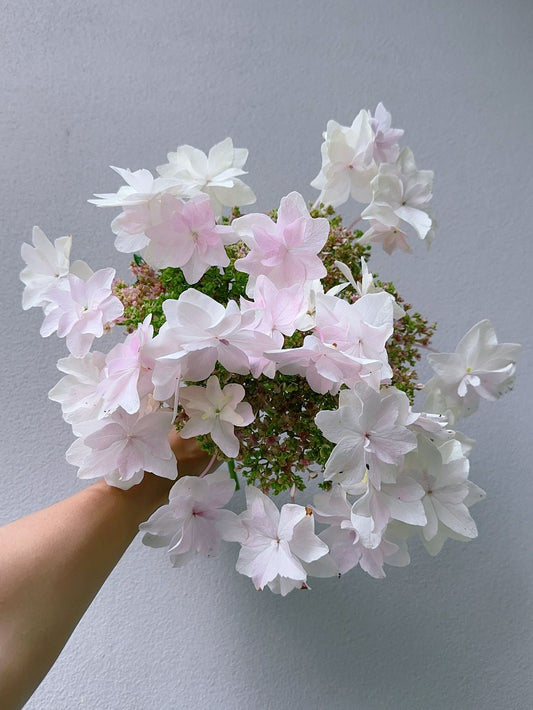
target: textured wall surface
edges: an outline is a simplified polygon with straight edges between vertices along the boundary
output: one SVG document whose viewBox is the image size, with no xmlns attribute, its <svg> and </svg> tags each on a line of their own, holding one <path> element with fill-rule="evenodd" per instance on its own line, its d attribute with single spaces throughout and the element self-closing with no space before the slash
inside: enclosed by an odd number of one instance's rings
<svg viewBox="0 0 533 710">
<path fill-rule="evenodd" d="M 531 418 L 532 273 L 531 220 L 533 5 L 527 0 L 428 1 L 292 0 L 182 0 L 67 2 L 21 0 L 1 6 L 2 261 L 1 360 L 2 369 L 0 522 L 7 522 L 74 492 L 82 486 L 63 457 L 72 435 L 46 394 L 59 377 L 54 363 L 66 353 L 63 341 L 39 338 L 41 312 L 21 310 L 20 243 L 30 240 L 32 224 L 39 224 L 50 237 L 74 234 L 73 255 L 98 268 L 113 264 L 125 275 L 128 257 L 115 254 L 109 224 L 113 211 L 98 210 L 86 202 L 93 192 L 116 191 L 119 182 L 107 165 L 153 169 L 181 142 L 206 149 L 228 135 L 250 151 L 247 181 L 259 195 L 257 209 L 269 209 L 293 188 L 314 199 L 309 183 L 319 170 L 321 134 L 329 117 L 349 124 L 358 110 L 384 101 L 414 152 L 419 167 L 436 170 L 433 209 L 440 225 L 432 250 L 414 243 L 414 254 L 389 257 L 375 249 L 374 270 L 394 280 L 402 293 L 439 326 L 434 347 L 449 351 L 472 324 L 489 316 L 501 341 L 522 342 L 525 348 L 514 392 L 459 427 L 478 441 L 471 458 L 472 478 L 487 491 L 487 499 L 472 510 L 481 534 L 471 544 L 448 543 L 436 559 L 414 543 L 409 568 L 388 568 L 388 579 L 377 581 L 358 570 L 341 579 L 317 580 L 310 593 L 294 592 L 284 599 L 254 590 L 249 580 L 235 573 L 236 548 L 228 546 L 218 560 L 194 562 L 180 571 L 171 568 L 163 552 L 145 549 L 137 537 L 76 630 L 57 663 L 27 706 L 31 710 L 303 709 L 360 710 L 521 710 L 529 706 L 532 691 Z"/>
</svg>

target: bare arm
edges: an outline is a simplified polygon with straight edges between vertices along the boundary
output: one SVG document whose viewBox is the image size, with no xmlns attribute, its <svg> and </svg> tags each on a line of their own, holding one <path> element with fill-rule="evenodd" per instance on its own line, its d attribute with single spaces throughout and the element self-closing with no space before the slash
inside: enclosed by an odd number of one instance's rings
<svg viewBox="0 0 533 710">
<path fill-rule="evenodd" d="M 112 488 L 102 480 L 50 507 L 0 528 L 0 691 L 1 707 L 5 710 L 20 708 L 29 698 L 54 662 L 90 603 L 137 533 L 139 524 L 167 501 L 168 492 L 173 482 L 147 473 L 142 482 L 128 491 Z M 179 461 L 180 475 L 199 475 L 210 458 L 198 449 L 194 440 L 182 440 L 174 431 L 170 437 L 172 447 Z"/>
</svg>

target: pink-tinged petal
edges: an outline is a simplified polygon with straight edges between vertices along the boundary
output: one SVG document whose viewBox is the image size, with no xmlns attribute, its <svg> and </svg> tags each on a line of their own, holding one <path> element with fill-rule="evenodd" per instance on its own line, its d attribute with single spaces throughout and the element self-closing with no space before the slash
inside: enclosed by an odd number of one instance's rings
<svg viewBox="0 0 533 710">
<path fill-rule="evenodd" d="M 400 464 L 405 454 L 416 448 L 417 444 L 415 435 L 403 427 L 395 427 L 383 432 L 383 436 L 378 433 L 373 433 L 371 436 L 372 450 L 381 461 L 392 464 Z"/>
<path fill-rule="evenodd" d="M 95 432 L 84 439 L 86 445 L 93 449 L 100 450 L 104 450 L 108 448 L 117 441 L 121 441 L 127 438 L 127 434 L 123 427 L 119 424 L 112 421 L 111 423 L 104 425 Z"/>
<path fill-rule="evenodd" d="M 268 538 L 273 539 L 277 536 L 277 530 L 280 516 L 280 512 L 274 502 L 254 486 L 250 485 L 246 487 L 246 493 L 247 511 L 240 515 L 250 531 L 255 528 L 263 535 Z"/>
<path fill-rule="evenodd" d="M 263 588 L 267 583 L 272 581 L 278 576 L 301 581 L 305 581 L 306 577 L 306 573 L 299 561 L 291 554 L 289 546 L 286 541 L 282 540 L 278 543 L 273 542 L 270 546 L 256 557 L 253 566 L 253 574 L 252 579 L 257 588 Z"/>
<path fill-rule="evenodd" d="M 117 465 L 121 479 L 129 479 L 136 473 L 144 468 L 144 458 L 141 452 L 135 444 L 134 441 L 129 441 L 117 458 Z"/>
<path fill-rule="evenodd" d="M 344 574 L 356 566 L 359 562 L 362 552 L 362 546 L 355 544 L 358 534 L 353 530 L 346 530 L 335 526 L 331 526 L 320 534 L 320 538 L 329 546 L 330 551 L 330 555 L 338 569 L 338 574 Z"/>
<path fill-rule="evenodd" d="M 255 415 L 250 404 L 246 402 L 242 402 L 237 405 L 236 409 L 237 415 L 241 418 L 241 422 L 240 426 L 247 426 L 255 419 Z"/>
<path fill-rule="evenodd" d="M 414 500 L 410 499 L 411 493 L 409 492 L 405 493 L 405 487 L 401 490 L 394 490 L 395 495 L 389 494 L 387 497 L 387 501 L 390 517 L 408 524 L 418 526 L 424 526 L 428 524 L 420 494 L 419 498 Z M 386 488 L 388 493 L 390 488 L 394 488 L 391 486 Z"/>
<path fill-rule="evenodd" d="M 66 344 L 69 351 L 73 356 L 81 358 L 88 354 L 95 337 L 93 334 L 83 334 L 76 332 L 70 332 L 66 338 Z"/>
<path fill-rule="evenodd" d="M 291 540 L 295 525 L 305 518 L 306 514 L 306 509 L 302 506 L 294 504 L 284 504 L 281 509 L 278 527 L 278 535 L 280 539 Z"/>
<path fill-rule="evenodd" d="M 312 514 L 307 514 L 294 528 L 292 538 L 290 541 L 290 546 L 291 552 L 304 562 L 310 563 L 322 557 L 327 554 L 329 550 L 327 544 L 314 534 L 314 522 Z"/>
<path fill-rule="evenodd" d="M 151 547 L 158 548 L 167 546 L 175 534 L 176 528 L 176 520 L 172 517 L 168 515 L 168 506 L 163 506 L 155 511 L 149 519 L 145 522 L 140 524 L 139 531 L 144 534 L 142 540 L 143 544 Z M 151 531 L 151 528 L 156 529 L 157 533 Z"/>
<path fill-rule="evenodd" d="M 247 535 L 246 529 L 241 519 L 234 512 L 224 509 L 214 511 L 213 516 L 216 526 L 222 540 L 241 543 L 245 542 Z"/>
<path fill-rule="evenodd" d="M 192 419 L 189 419 L 180 430 L 181 437 L 186 439 L 210 433 L 211 425 L 208 420 L 203 420 L 200 418 L 196 418 Z"/>
</svg>

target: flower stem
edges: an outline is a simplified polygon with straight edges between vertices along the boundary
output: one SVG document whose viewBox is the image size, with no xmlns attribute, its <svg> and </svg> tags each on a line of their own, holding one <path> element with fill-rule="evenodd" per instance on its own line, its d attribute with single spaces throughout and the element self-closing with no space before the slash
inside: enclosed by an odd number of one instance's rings
<svg viewBox="0 0 533 710">
<path fill-rule="evenodd" d="M 235 482 L 237 492 L 240 488 L 240 485 L 236 473 L 235 466 L 235 462 L 232 458 L 228 462 L 228 467 L 230 475 L 230 476 Z"/>
<path fill-rule="evenodd" d="M 347 231 L 351 231 L 356 224 L 362 219 L 361 215 L 360 215 L 347 227 Z"/>
<path fill-rule="evenodd" d="M 199 475 L 199 479 L 205 476 L 209 471 L 213 465 L 216 459 L 216 454 L 214 454 L 211 458 L 206 467 Z"/>
</svg>

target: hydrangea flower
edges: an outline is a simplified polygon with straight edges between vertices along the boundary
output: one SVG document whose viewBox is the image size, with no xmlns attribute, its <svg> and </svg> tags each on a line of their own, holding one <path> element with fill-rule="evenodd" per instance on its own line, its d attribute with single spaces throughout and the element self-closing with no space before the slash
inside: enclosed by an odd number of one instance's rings
<svg viewBox="0 0 533 710">
<path fill-rule="evenodd" d="M 370 117 L 370 121 L 374 135 L 374 157 L 377 163 L 386 163 L 395 162 L 398 156 L 399 152 L 398 140 L 404 133 L 403 129 L 395 129 L 391 128 L 391 115 L 380 101 L 377 106 L 373 117 Z"/>
<path fill-rule="evenodd" d="M 326 242 L 329 232 L 329 224 L 326 218 L 312 218 L 303 197 L 298 192 L 293 192 L 281 199 L 276 223 L 265 214 L 249 214 L 234 220 L 231 226 L 250 249 L 246 256 L 236 260 L 235 265 L 237 269 L 250 275 L 247 287 L 247 294 L 252 297 L 256 279 L 260 275 L 265 275 L 279 288 L 285 288 L 325 276 L 326 270 L 318 254 Z"/>
<path fill-rule="evenodd" d="M 128 169 L 123 169 L 112 166 L 110 167 L 124 179 L 126 185 L 120 187 L 116 193 L 108 193 L 96 194 L 89 202 L 99 207 L 121 207 L 123 211 L 111 222 L 111 229 L 116 236 L 115 247 L 120 252 L 130 253 L 142 250 L 147 245 L 149 240 L 145 233 L 148 228 L 160 220 L 160 201 L 163 194 L 169 191 L 180 197 L 186 197 L 190 194 L 177 180 L 158 177 L 154 178 L 150 171 L 143 169 L 132 172 Z"/>
<path fill-rule="evenodd" d="M 320 190 L 319 201 L 336 207 L 346 202 L 350 196 L 357 201 L 364 203 L 370 201 L 372 195 L 371 182 L 377 172 L 377 165 L 374 156 L 375 135 L 370 115 L 367 110 L 361 110 L 350 127 L 345 127 L 332 120 L 328 121 L 321 150 L 322 154 L 322 167 L 316 178 L 311 182 L 311 186 Z"/>
<path fill-rule="evenodd" d="M 230 510 L 223 509 L 233 495 L 236 483 L 229 477 L 228 471 L 220 470 L 200 478 L 184 476 L 175 483 L 169 494 L 169 502 L 154 512 L 148 520 L 140 525 L 139 530 L 144 533 L 142 541 L 145 545 L 153 547 L 167 547 L 171 562 L 176 567 L 184 565 L 194 553 L 209 557 L 218 556 L 221 541 L 243 541 L 246 536 L 244 525 L 238 516 Z"/>
<path fill-rule="evenodd" d="M 415 526 L 424 526 L 427 522 L 424 507 L 421 501 L 424 495 L 424 490 L 414 478 L 400 473 L 392 484 L 382 482 L 379 491 L 369 482 L 366 492 L 352 506 L 350 517 L 352 528 L 358 532 L 362 544 L 367 548 L 374 549 L 380 545 L 391 519 Z"/>
<path fill-rule="evenodd" d="M 398 217 L 396 224 L 390 225 L 381 224 L 378 220 L 370 220 L 370 227 L 359 240 L 359 243 L 365 245 L 375 243 L 381 243 L 385 252 L 391 254 L 397 249 L 410 253 L 413 252 L 407 241 L 407 234 L 400 229 L 401 221 Z"/>
<path fill-rule="evenodd" d="M 427 521 L 420 531 L 424 543 L 431 542 L 439 533 L 438 551 L 447 537 L 459 536 L 459 539 L 472 539 L 477 537 L 477 527 L 468 510 L 468 506 L 484 497 L 484 492 L 468 479 L 469 465 L 468 459 L 463 455 L 461 445 L 453 439 L 438 447 L 423 436 L 419 436 L 417 449 L 406 456 L 405 469 L 413 479 L 417 481 L 424 491 L 422 501 Z M 447 534 L 442 534 L 446 531 L 452 531 Z"/>
<path fill-rule="evenodd" d="M 406 543 L 397 543 L 382 537 L 377 545 L 372 548 L 366 547 L 362 542 L 358 531 L 353 525 L 351 518 L 351 507 L 341 486 L 335 485 L 330 492 L 315 494 L 313 508 L 317 522 L 329 524 L 329 527 L 318 535 L 329 547 L 330 555 L 337 567 L 339 574 L 344 574 L 354 567 L 359 564 L 362 569 L 375 578 L 384 578 L 385 574 L 383 567 L 385 562 L 395 566 L 406 566 L 410 561 Z"/>
<path fill-rule="evenodd" d="M 290 337 L 295 331 L 295 322 L 301 312 L 304 298 L 304 294 L 300 284 L 295 284 L 286 288 L 278 288 L 266 275 L 260 275 L 257 279 L 254 291 L 253 303 L 241 297 L 241 311 L 255 310 L 257 319 L 253 329 L 272 335 L 277 331 Z"/>
<path fill-rule="evenodd" d="M 152 375 L 155 360 L 146 353 L 146 346 L 153 339 L 153 327 L 150 322 L 152 315 L 148 315 L 135 331 L 127 336 L 124 342 L 116 345 L 107 355 L 105 361 L 104 376 L 98 386 L 97 392 L 102 398 L 106 413 L 113 411 L 118 407 L 122 407 L 128 414 L 133 414 L 139 410 L 141 398 L 153 392 Z"/>
<path fill-rule="evenodd" d="M 361 214 L 362 218 L 369 220 L 374 220 L 387 227 L 397 227 L 399 219 L 405 221 L 413 227 L 421 239 L 427 238 L 432 226 L 432 220 L 427 211 L 427 206 L 432 196 L 432 190 L 433 172 L 428 170 L 417 170 L 412 151 L 408 148 L 403 148 L 395 164 L 380 164 L 378 173 L 372 181 L 372 202 Z"/>
<path fill-rule="evenodd" d="M 112 294 L 112 283 L 115 276 L 115 269 L 105 268 L 96 272 L 86 281 L 71 273 L 63 279 L 61 283 L 51 287 L 45 292 L 44 297 L 50 301 L 40 332 L 44 338 L 56 331 L 59 337 L 66 337 L 66 343 L 69 350 L 75 357 L 83 357 L 88 353 L 95 337 L 101 337 L 107 324 L 111 324 L 123 314 L 123 306 L 119 299 Z"/>
<path fill-rule="evenodd" d="M 315 535 L 312 510 L 296 504 L 284 504 L 280 511 L 270 499 L 253 486 L 247 486 L 246 490 L 247 510 L 240 517 L 247 531 L 247 536 L 242 545 L 236 567 L 238 572 L 251 578 L 256 588 L 261 590 L 266 586 L 284 596 L 294 589 L 305 586 L 307 572 L 304 565 L 320 559 L 328 553 L 328 546 Z"/>
<path fill-rule="evenodd" d="M 296 331 L 295 323 L 302 311 L 304 294 L 300 285 L 296 284 L 287 288 L 278 288 L 265 275 L 260 275 L 257 280 L 254 291 L 254 299 L 252 303 L 241 297 L 241 312 L 253 311 L 255 314 L 254 331 L 263 333 L 271 338 L 272 342 L 269 347 L 275 349 L 282 349 L 284 344 L 284 335 L 290 336 Z M 276 372 L 276 363 L 266 355 L 249 356 L 251 374 L 256 378 L 263 374 L 268 377 L 273 378 Z"/>
<path fill-rule="evenodd" d="M 21 254 L 26 266 L 19 275 L 25 286 L 22 301 L 24 311 L 32 307 L 42 307 L 46 309 L 50 302 L 47 291 L 70 273 L 76 274 L 80 279 L 87 280 L 93 273 L 89 266 L 83 261 L 77 261 L 70 265 L 70 253 L 72 242 L 72 236 L 64 236 L 55 239 L 53 245 L 40 228 L 34 225 L 32 233 L 32 239 L 33 247 L 25 242 L 21 248 Z"/>
<path fill-rule="evenodd" d="M 204 192 L 209 195 L 214 210 L 217 217 L 221 214 L 223 206 L 241 206 L 251 204 L 257 200 L 253 192 L 238 176 L 246 174 L 243 168 L 248 156 L 248 150 L 233 147 L 232 139 L 228 137 L 211 148 L 207 156 L 200 150 L 188 145 L 179 146 L 176 152 L 171 152 L 167 154 L 168 163 L 157 168 L 158 173 L 163 177 L 176 180 L 188 195 L 193 195 L 199 192 Z"/>
<path fill-rule="evenodd" d="M 329 392 L 335 395 L 343 384 L 352 387 L 363 378 L 377 390 L 381 382 L 391 376 L 385 345 L 393 330 L 393 300 L 389 294 L 382 293 L 368 294 L 351 304 L 337 297 L 326 294 L 316 293 L 315 324 L 312 335 L 305 336 L 302 347 L 270 351 L 266 354 L 274 360 L 283 374 L 298 374 L 305 376 L 312 389 L 322 394 Z"/>
<path fill-rule="evenodd" d="M 163 195 L 161 202 L 161 214 L 159 223 L 146 229 L 146 234 L 150 241 L 142 251 L 142 256 L 151 267 L 158 269 L 169 267 L 180 267 L 188 283 L 193 284 L 200 280 L 209 267 L 214 265 L 222 267 L 228 266 L 230 262 L 225 249 L 225 245 L 233 243 L 239 239 L 230 226 L 217 225 L 209 197 L 201 194 L 186 202 L 170 195 Z"/>
<path fill-rule="evenodd" d="M 326 438 L 336 444 L 326 464 L 324 474 L 325 480 L 337 480 L 348 492 L 361 481 L 366 473 L 375 488 L 380 489 L 383 464 L 400 465 L 403 461 L 404 455 L 416 447 L 416 436 L 401 424 L 401 410 L 397 395 L 393 392 L 376 392 L 361 381 L 352 389 L 341 390 L 339 397 L 339 409 L 331 411 L 323 410 L 316 415 L 315 422 Z"/>
<path fill-rule="evenodd" d="M 105 355 L 97 351 L 87 353 L 84 357 L 78 358 L 71 355 L 58 361 L 57 368 L 66 375 L 47 393 L 50 399 L 60 403 L 64 420 L 72 425 L 73 433 L 77 436 L 82 436 L 77 426 L 81 423 L 95 419 L 99 419 L 104 413 L 104 404 L 99 390 L 99 386 L 104 377 Z"/>
<path fill-rule="evenodd" d="M 428 355 L 428 360 L 437 375 L 423 387 L 427 397 L 424 407 L 427 411 L 447 412 L 452 418 L 466 417 L 477 409 L 481 398 L 493 401 L 510 389 L 514 381 L 516 369 L 516 359 L 521 350 L 521 345 L 510 343 L 498 343 L 494 328 L 490 322 L 485 319 L 474 325 L 460 341 L 454 353 L 437 353 Z"/>
<path fill-rule="evenodd" d="M 250 424 L 255 416 L 250 404 L 242 401 L 246 393 L 243 386 L 235 383 L 229 384 L 222 389 L 217 376 L 212 375 L 208 380 L 205 387 L 197 386 L 188 386 L 180 390 L 180 402 L 189 418 L 180 432 L 182 438 L 190 438 L 202 435 L 209 434 L 214 442 L 226 456 L 232 458 L 238 455 L 239 449 L 239 442 L 234 433 L 234 426 L 242 427 Z"/>
<path fill-rule="evenodd" d="M 236 301 L 229 301 L 226 307 L 201 292 L 191 288 L 181 293 L 179 300 L 167 299 L 163 305 L 166 321 L 146 351 L 156 359 L 153 376 L 154 396 L 163 401 L 173 396 L 180 378 L 195 381 L 205 380 L 211 374 L 218 360 L 228 371 L 246 375 L 250 369 L 250 358 L 261 356 L 267 350 L 275 345 L 271 337 L 254 329 L 255 316 L 252 311 L 241 313 Z"/>
<path fill-rule="evenodd" d="M 176 188 L 180 185 L 175 179 L 155 178 L 147 169 L 141 169 L 136 171 L 110 166 L 124 181 L 126 185 L 120 187 L 116 193 L 109 193 L 95 194 L 95 198 L 87 201 L 99 207 L 120 207 L 145 205 L 171 188 Z"/>
<path fill-rule="evenodd" d="M 363 378 L 380 382 L 383 364 L 380 360 L 354 356 L 346 353 L 333 344 L 324 343 L 317 336 L 309 335 L 304 338 L 303 347 L 290 349 L 290 348 L 269 351 L 265 354 L 274 360 L 280 372 L 289 375 L 300 375 L 305 378 L 312 390 L 321 394 L 329 393 L 333 395 L 337 394 L 342 385 L 353 386 Z"/>
<path fill-rule="evenodd" d="M 78 477 L 82 479 L 105 478 L 107 483 L 116 487 L 127 489 L 141 481 L 145 471 L 173 480 L 177 475 L 176 460 L 168 441 L 168 433 L 171 428 L 173 416 L 169 410 L 144 411 L 142 407 L 138 413 L 130 414 L 119 408 L 104 419 L 87 422 L 82 436 L 73 443 L 67 452 L 67 461 L 78 467 Z"/>
</svg>

